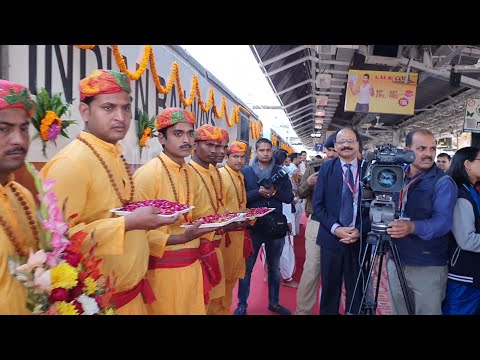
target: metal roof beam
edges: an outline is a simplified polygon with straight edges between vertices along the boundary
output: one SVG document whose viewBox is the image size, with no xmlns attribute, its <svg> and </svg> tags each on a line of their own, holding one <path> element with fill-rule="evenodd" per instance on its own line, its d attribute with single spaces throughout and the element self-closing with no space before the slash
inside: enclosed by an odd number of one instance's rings
<svg viewBox="0 0 480 360">
<path fill-rule="evenodd" d="M 307 108 L 311 107 L 313 110 L 315 107 L 315 105 L 313 104 L 308 104 L 289 113 L 290 112 L 286 112 L 287 117 L 288 116 L 291 116 Z"/>
<path fill-rule="evenodd" d="M 309 95 L 308 95 L 297 100 L 286 105 L 284 105 L 284 107 L 285 109 L 291 106 L 304 100 L 306 100 L 310 98 L 315 98 L 316 100 L 316 96 L 312 94 L 311 94 Z"/>
<path fill-rule="evenodd" d="M 299 52 L 312 47 L 309 45 L 302 45 L 281 53 L 282 54 L 277 55 L 272 58 L 260 63 L 261 66 L 265 66 L 273 63 L 285 58 L 298 52 Z"/>
<path fill-rule="evenodd" d="M 279 92 L 275 92 L 275 93 L 277 96 L 283 94 L 301 86 L 311 83 L 314 83 L 314 81 L 310 79 L 311 80 L 306 80 L 302 82 L 296 84 Z M 343 86 L 342 87 L 343 89 Z"/>
</svg>

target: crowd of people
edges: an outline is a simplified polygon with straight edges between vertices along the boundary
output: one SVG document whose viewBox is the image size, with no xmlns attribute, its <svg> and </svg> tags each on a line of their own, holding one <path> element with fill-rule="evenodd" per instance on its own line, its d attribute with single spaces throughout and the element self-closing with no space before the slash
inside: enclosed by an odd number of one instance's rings
<svg viewBox="0 0 480 360">
<path fill-rule="evenodd" d="M 362 201 L 368 196 L 362 185 L 363 153 L 361 136 L 354 128 L 345 127 L 324 141 L 326 157 L 306 161 L 306 152 L 289 154 L 282 150 L 275 151 L 270 140 L 261 137 L 255 144 L 255 156 L 248 166 L 248 143 L 230 139 L 226 130 L 206 124 L 196 128 L 197 120 L 192 112 L 179 108 L 165 108 L 154 120 L 162 152 L 131 174 L 119 143 L 126 135 L 132 120 L 130 85 L 126 75 L 112 70 L 97 70 L 80 81 L 80 114 L 85 125 L 78 136 L 42 167 L 41 177 L 55 180 L 54 190 L 72 233 L 82 230 L 96 243 L 95 255 L 102 259 L 101 272 L 116 279 L 113 301 L 117 314 L 154 315 L 181 314 L 212 315 L 231 314 L 234 287 L 238 284 L 238 304 L 232 314 L 247 315 L 251 276 L 259 253 L 263 255 L 268 285 L 268 310 L 283 315 L 290 315 L 290 310 L 280 304 L 280 285 L 298 288 L 295 315 L 309 315 L 315 303 L 321 280 L 320 314 L 338 314 L 343 286 L 346 294 L 346 309 L 353 314 L 363 314 L 365 267 L 360 259 L 369 257 L 365 239 L 371 228 L 371 218 Z M 437 146 L 433 134 L 424 128 L 407 133 L 405 148 L 415 152 L 415 161 L 404 166 L 404 187 L 393 199 L 399 217 L 389 223 L 386 232 L 396 243 L 402 266 L 399 270 L 390 255 L 387 264 L 390 299 L 394 314 L 408 314 L 398 272 L 404 273 L 415 314 L 478 314 L 480 302 L 480 198 L 478 190 L 480 179 L 480 150 L 473 147 L 462 148 L 453 155 L 439 154 L 435 165 Z M 23 166 L 30 144 L 29 126 L 34 104 L 26 87 L 6 80 L 0 80 L 0 289 L 0 314 L 27 314 L 25 289 L 9 272 L 9 257 L 25 254 L 40 247 L 35 201 L 31 193 L 14 179 L 13 172 Z M 160 218 L 158 209 L 151 206 L 140 207 L 127 216 L 115 216 L 110 210 L 129 202 L 162 199 L 191 206 L 190 213 Z M 201 217 L 264 207 L 274 209 L 270 215 L 254 220 L 241 220 L 218 227 L 202 227 Z M 304 211 L 307 217 L 305 233 L 306 258 L 300 284 L 293 280 L 295 261 L 293 242 L 300 232 L 300 220 Z"/>
</svg>

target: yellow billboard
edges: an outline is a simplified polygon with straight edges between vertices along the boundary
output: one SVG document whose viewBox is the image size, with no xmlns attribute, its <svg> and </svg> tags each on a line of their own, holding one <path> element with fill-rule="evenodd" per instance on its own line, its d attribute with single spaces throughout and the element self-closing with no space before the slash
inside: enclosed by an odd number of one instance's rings
<svg viewBox="0 0 480 360">
<path fill-rule="evenodd" d="M 409 73 L 407 78 L 407 73 L 401 72 L 373 71 L 365 70 L 349 70 L 345 101 L 345 111 L 365 113 L 375 113 L 396 114 L 413 115 L 414 113 L 416 90 L 418 79 L 418 73 Z"/>
</svg>

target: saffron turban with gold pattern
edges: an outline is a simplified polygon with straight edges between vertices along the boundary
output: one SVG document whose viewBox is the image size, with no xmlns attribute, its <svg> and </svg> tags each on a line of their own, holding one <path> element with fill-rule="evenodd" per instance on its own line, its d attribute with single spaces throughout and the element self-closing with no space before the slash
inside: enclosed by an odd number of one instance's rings
<svg viewBox="0 0 480 360">
<path fill-rule="evenodd" d="M 195 115 L 193 112 L 180 108 L 176 108 L 172 107 L 173 108 L 165 108 L 162 112 L 158 114 L 155 120 L 155 125 L 157 130 L 159 131 L 163 129 L 174 125 L 178 123 L 187 123 L 195 126 L 196 122 Z"/>
<path fill-rule="evenodd" d="M 229 135 L 227 131 L 225 129 L 221 128 L 222 138 L 220 141 L 227 140 L 225 141 L 229 142 Z"/>
<path fill-rule="evenodd" d="M 248 147 L 246 143 L 242 141 L 232 141 L 228 148 L 227 153 L 227 154 L 242 153 L 246 153 Z"/>
<path fill-rule="evenodd" d="M 30 94 L 28 90 L 25 86 L 6 80 L 0 79 L 0 110 L 15 108 L 23 109 L 27 112 L 29 117 L 32 117 L 34 112 L 34 104 Z"/>
<path fill-rule="evenodd" d="M 91 97 L 102 94 L 110 94 L 124 91 L 130 94 L 131 90 L 129 78 L 124 73 L 112 70 L 95 70 L 87 77 L 81 80 L 79 85 L 80 95 L 80 100 L 82 101 L 89 97 Z"/>
<path fill-rule="evenodd" d="M 197 129 L 195 131 L 195 141 L 217 141 L 221 142 L 223 137 L 222 138 L 222 134 L 221 129 L 208 124 L 204 124 Z"/>
</svg>

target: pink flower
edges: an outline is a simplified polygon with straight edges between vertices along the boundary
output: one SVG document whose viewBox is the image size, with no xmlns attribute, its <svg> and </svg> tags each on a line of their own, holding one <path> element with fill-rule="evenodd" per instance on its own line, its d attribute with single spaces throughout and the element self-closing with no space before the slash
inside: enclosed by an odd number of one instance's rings
<svg viewBox="0 0 480 360">
<path fill-rule="evenodd" d="M 45 269 L 40 267 L 39 267 L 35 270 L 34 277 L 34 285 L 40 289 L 48 293 L 50 293 L 51 289 L 51 285 L 50 270 L 45 271 Z"/>
<path fill-rule="evenodd" d="M 29 271 L 35 268 L 36 267 L 42 266 L 47 260 L 47 255 L 44 250 L 40 250 L 38 251 L 34 254 L 32 249 L 30 247 L 29 252 L 29 256 L 26 264 L 20 265 L 17 269 L 17 271 Z"/>
<path fill-rule="evenodd" d="M 56 183 L 57 182 L 53 179 L 47 178 L 42 180 L 42 184 L 44 192 L 48 192 L 52 190 L 54 187 Z"/>
<path fill-rule="evenodd" d="M 67 290 L 63 288 L 55 288 L 57 289 L 53 289 L 49 297 L 49 301 L 52 302 L 63 301 L 67 301 L 69 294 L 68 290 Z"/>
<path fill-rule="evenodd" d="M 52 304 L 52 305 L 47 311 L 42 314 L 46 315 L 58 315 L 58 312 L 55 304 Z"/>
<path fill-rule="evenodd" d="M 52 123 L 48 129 L 48 136 L 49 140 L 54 141 L 55 141 L 58 136 L 60 135 L 62 127 L 60 126 L 55 123 Z"/>
<path fill-rule="evenodd" d="M 66 251 L 63 256 L 63 259 L 69 264 L 74 267 L 77 267 L 80 262 L 81 258 L 80 258 L 79 254 L 70 251 Z"/>
</svg>

